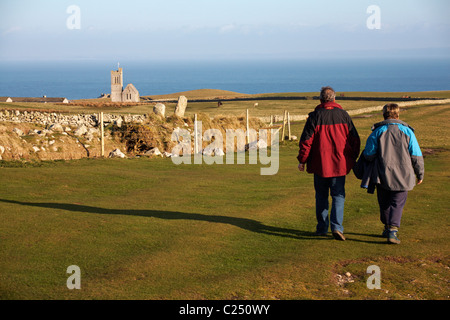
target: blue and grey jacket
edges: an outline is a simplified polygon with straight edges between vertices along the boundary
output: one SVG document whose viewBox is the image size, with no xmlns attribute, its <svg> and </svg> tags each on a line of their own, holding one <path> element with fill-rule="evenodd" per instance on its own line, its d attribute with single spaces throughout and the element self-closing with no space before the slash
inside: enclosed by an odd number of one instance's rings
<svg viewBox="0 0 450 320">
<path fill-rule="evenodd" d="M 378 166 L 377 170 L 380 184 L 383 188 L 393 191 L 408 191 L 413 189 L 416 184 L 416 179 L 423 180 L 424 174 L 424 162 L 422 153 L 412 127 L 400 120 L 389 119 L 374 125 L 372 133 L 367 140 L 364 152 L 364 157 L 369 161 L 373 161 L 376 157 L 378 160 Z"/>
</svg>

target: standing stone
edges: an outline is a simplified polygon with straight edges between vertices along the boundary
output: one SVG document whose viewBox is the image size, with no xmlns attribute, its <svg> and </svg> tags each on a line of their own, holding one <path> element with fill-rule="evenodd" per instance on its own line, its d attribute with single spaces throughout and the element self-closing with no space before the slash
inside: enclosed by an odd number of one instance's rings
<svg viewBox="0 0 450 320">
<path fill-rule="evenodd" d="M 164 104 L 160 103 L 158 103 L 154 106 L 153 111 L 156 115 L 159 115 L 163 117 L 164 119 L 165 115 L 165 108 L 166 108 Z"/>
<path fill-rule="evenodd" d="M 184 115 L 187 105 L 187 98 L 184 96 L 180 96 L 178 100 L 178 102 L 174 112 L 176 116 L 180 117 L 184 117 Z"/>
</svg>

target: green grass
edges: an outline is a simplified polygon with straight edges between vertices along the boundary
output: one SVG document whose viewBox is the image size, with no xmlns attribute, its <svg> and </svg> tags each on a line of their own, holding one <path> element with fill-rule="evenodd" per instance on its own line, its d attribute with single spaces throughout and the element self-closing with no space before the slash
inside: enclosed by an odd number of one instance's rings
<svg viewBox="0 0 450 320">
<path fill-rule="evenodd" d="M 449 299 L 449 242 L 448 227 L 450 151 L 448 140 L 450 129 L 444 120 L 449 118 L 450 106 L 411 107 L 401 117 L 414 127 L 422 149 L 428 150 L 425 160 L 426 172 L 424 183 L 410 192 L 400 231 L 401 245 L 387 245 L 379 235 L 382 231 L 375 196 L 365 193 L 352 173 L 347 178 L 347 198 L 344 224 L 347 241 L 339 242 L 331 238 L 314 238 L 315 221 L 312 176 L 297 171 L 297 142 L 285 142 L 280 149 L 280 169 L 276 176 L 260 176 L 260 165 L 175 165 L 168 159 L 91 159 L 32 163 L 0 162 L 0 299 Z M 71 290 L 66 288 L 67 268 L 70 264 L 81 267 L 81 290 Z M 381 268 L 381 290 L 368 290 L 366 268 L 373 264 Z M 378 113 L 369 118 L 354 118 L 364 144 L 373 123 L 380 121 Z M 351 272 L 353 282 L 338 282 L 338 276 Z M 293 134 L 300 136 L 304 123 L 293 123 Z"/>
</svg>

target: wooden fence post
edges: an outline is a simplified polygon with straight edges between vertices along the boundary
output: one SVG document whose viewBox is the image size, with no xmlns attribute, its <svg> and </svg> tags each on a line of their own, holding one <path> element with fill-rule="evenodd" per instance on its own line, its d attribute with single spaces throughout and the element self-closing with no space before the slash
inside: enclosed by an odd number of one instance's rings
<svg viewBox="0 0 450 320">
<path fill-rule="evenodd" d="M 194 154 L 195 156 L 198 152 L 198 144 L 197 129 L 198 131 L 197 126 L 197 114 L 195 114 L 194 119 Z"/>
<path fill-rule="evenodd" d="M 101 134 L 101 157 L 104 157 L 104 127 L 104 123 L 103 112 L 100 113 L 100 118 Z"/>
<path fill-rule="evenodd" d="M 249 111 L 247 108 L 246 113 L 246 128 L 247 144 L 251 143 L 250 142 L 249 129 Z"/>
<path fill-rule="evenodd" d="M 290 119 L 290 115 L 288 111 L 287 115 L 288 131 L 289 142 L 291 139 L 291 134 Z"/>
<path fill-rule="evenodd" d="M 286 110 L 284 111 L 283 122 L 282 133 L 282 137 L 281 141 L 284 141 L 285 137 L 285 130 L 287 118 L 287 112 Z"/>
</svg>

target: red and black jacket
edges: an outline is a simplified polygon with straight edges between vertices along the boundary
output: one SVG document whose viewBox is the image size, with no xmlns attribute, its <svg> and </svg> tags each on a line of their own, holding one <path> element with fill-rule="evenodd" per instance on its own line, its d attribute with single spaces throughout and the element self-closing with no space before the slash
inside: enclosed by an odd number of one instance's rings
<svg viewBox="0 0 450 320">
<path fill-rule="evenodd" d="M 348 174 L 354 165 L 360 153 L 360 139 L 357 131 L 348 113 L 338 104 L 334 102 L 326 102 L 316 107 L 315 111 L 310 113 L 304 128 L 299 144 L 300 148 L 298 157 L 297 158 L 300 163 L 307 163 L 307 173 L 313 173 L 325 178 L 343 176 Z"/>
</svg>

